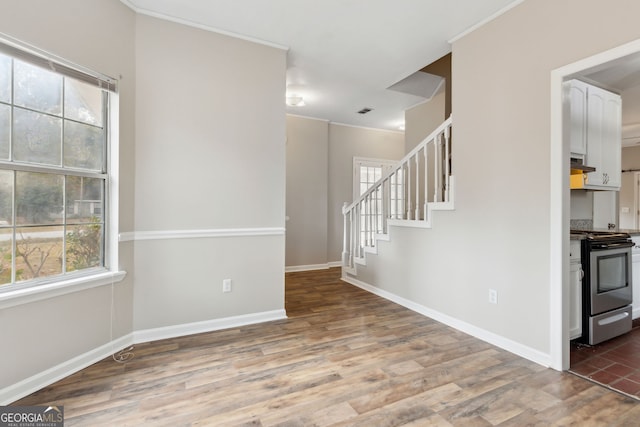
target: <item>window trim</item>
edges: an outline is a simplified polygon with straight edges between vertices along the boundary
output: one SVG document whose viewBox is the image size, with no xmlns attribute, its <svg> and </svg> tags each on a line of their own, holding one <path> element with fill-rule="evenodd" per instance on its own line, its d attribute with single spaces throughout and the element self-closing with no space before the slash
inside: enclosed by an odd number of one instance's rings
<svg viewBox="0 0 640 427">
<path fill-rule="evenodd" d="M 373 158 L 359 157 L 353 157 L 353 173 L 352 196 L 354 201 L 359 198 L 361 194 L 360 191 L 360 181 L 359 170 L 360 166 L 371 167 L 380 167 L 382 170 L 382 176 L 386 172 L 391 168 L 397 164 L 397 161 L 388 159 Z"/>
<path fill-rule="evenodd" d="M 126 271 L 119 271 L 101 270 L 98 274 L 84 275 L 51 282 L 8 291 L 0 295 L 0 309 L 3 309 L 47 299 L 71 293 L 89 289 L 105 285 L 111 285 L 122 281 L 126 275 Z"/>
<path fill-rule="evenodd" d="M 105 247 L 104 258 L 104 267 L 58 276 L 52 276 L 28 286 L 14 288 L 10 283 L 5 291 L 0 285 L 0 309 L 29 303 L 105 285 L 112 285 L 125 279 L 126 271 L 119 270 L 119 139 L 120 131 L 119 122 L 120 112 L 119 105 L 120 101 L 116 80 L 102 74 L 77 65 L 0 33 L 0 51 L 15 57 L 14 51 L 21 52 L 17 59 L 30 61 L 26 57 L 32 57 L 32 62 L 38 63 L 44 61 L 54 71 L 69 77 L 78 79 L 78 74 L 85 75 L 90 79 L 79 79 L 107 91 L 107 111 L 106 136 L 107 140 L 106 157 L 105 203 L 104 240 Z M 31 169 L 28 165 L 16 163 L 12 169 Z"/>
<path fill-rule="evenodd" d="M 112 93 L 117 93 L 117 80 L 108 76 L 71 62 L 43 50 L 0 33 L 0 53 L 8 55 L 20 60 L 55 72 L 64 76 L 76 79 L 97 87 Z"/>
</svg>

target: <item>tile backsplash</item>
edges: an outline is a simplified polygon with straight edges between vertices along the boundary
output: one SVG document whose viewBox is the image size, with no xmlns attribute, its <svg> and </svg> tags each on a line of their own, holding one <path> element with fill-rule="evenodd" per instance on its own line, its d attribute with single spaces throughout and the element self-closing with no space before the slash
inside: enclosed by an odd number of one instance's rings
<svg viewBox="0 0 640 427">
<path fill-rule="evenodd" d="M 592 230 L 593 228 L 593 220 L 591 219 L 570 219 L 570 229 L 575 230 Z"/>
</svg>

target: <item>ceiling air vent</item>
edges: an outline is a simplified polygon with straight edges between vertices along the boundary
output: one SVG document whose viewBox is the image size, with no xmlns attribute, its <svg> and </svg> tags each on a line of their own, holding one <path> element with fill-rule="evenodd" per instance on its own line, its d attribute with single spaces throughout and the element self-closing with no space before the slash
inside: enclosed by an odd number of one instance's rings
<svg viewBox="0 0 640 427">
<path fill-rule="evenodd" d="M 372 108 L 364 108 L 360 110 L 356 113 L 361 114 L 366 114 L 373 110 Z"/>
</svg>

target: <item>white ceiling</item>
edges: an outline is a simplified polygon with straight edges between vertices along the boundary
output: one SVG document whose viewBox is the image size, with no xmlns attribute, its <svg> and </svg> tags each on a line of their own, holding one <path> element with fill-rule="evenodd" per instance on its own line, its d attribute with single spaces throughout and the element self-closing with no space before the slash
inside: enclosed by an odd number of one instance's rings
<svg viewBox="0 0 640 427">
<path fill-rule="evenodd" d="M 395 130 L 404 122 L 404 110 L 427 99 L 404 91 L 387 89 L 448 53 L 450 49 L 449 40 L 523 0 L 203 0 L 120 0 L 137 12 L 196 26 L 288 49 L 287 84 L 297 86 L 296 92 L 304 97 L 305 107 L 287 107 L 288 113 L 328 120 L 334 122 L 367 127 Z M 366 107 L 374 110 L 364 116 L 356 113 Z"/>
</svg>

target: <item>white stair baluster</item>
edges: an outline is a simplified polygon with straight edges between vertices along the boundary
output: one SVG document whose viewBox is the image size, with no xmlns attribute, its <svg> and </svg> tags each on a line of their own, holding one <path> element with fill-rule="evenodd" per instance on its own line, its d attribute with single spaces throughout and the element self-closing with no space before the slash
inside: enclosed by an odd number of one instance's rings
<svg viewBox="0 0 640 427">
<path fill-rule="evenodd" d="M 426 144 L 424 147 L 424 208 L 423 206 L 424 214 L 424 221 L 428 220 L 427 216 L 428 194 L 428 147 Z"/>
<path fill-rule="evenodd" d="M 374 200 L 375 205 L 374 206 L 374 220 L 375 224 L 374 229 L 374 246 L 376 242 L 375 237 L 379 232 L 379 200 L 380 192 L 379 194 L 380 188 L 378 187 L 377 186 L 373 193 L 375 195 Z"/>
<path fill-rule="evenodd" d="M 415 155 L 415 210 L 414 219 L 419 221 L 420 217 L 420 213 L 419 192 L 419 180 L 420 176 L 419 161 L 419 151 Z"/>
<path fill-rule="evenodd" d="M 409 221 L 410 219 L 411 221 L 413 212 L 412 213 L 411 194 L 411 159 L 408 159 L 407 163 L 406 161 L 407 167 L 407 181 L 406 204 L 406 212 L 407 212 L 406 216 Z"/>
<path fill-rule="evenodd" d="M 367 246 L 371 248 L 376 246 L 378 236 L 389 236 L 389 218 L 397 225 L 427 227 L 431 227 L 430 209 L 449 210 L 453 208 L 451 148 L 451 125 L 452 121 L 450 117 L 400 161 L 394 168 L 373 178 L 378 180 L 356 200 L 350 204 L 345 203 L 342 210 L 343 216 L 343 241 L 342 264 L 349 269 L 347 273 L 356 274 L 356 264 L 365 263 L 363 259 L 370 250 L 365 250 Z M 433 199 L 429 198 L 430 186 L 433 186 Z M 431 160 L 433 164 L 433 172 L 429 171 Z M 433 146 L 433 159 L 429 151 Z"/>
<path fill-rule="evenodd" d="M 349 256 L 348 247 L 348 231 L 349 221 L 347 208 L 349 204 L 346 202 L 344 202 L 342 211 L 343 213 L 343 240 L 342 263 L 343 266 L 349 266 L 348 261 Z"/>
<path fill-rule="evenodd" d="M 365 224 L 366 228 L 366 233 L 367 239 L 366 246 L 373 246 L 372 239 L 372 224 L 371 222 L 372 218 L 371 191 L 366 199 L 367 201 L 366 210 L 367 208 L 366 216 L 366 220 Z"/>
<path fill-rule="evenodd" d="M 451 172 L 450 169 L 450 160 L 449 162 L 450 152 L 449 144 L 450 140 L 450 128 L 446 128 L 444 131 L 445 147 L 445 202 L 449 202 L 450 177 Z"/>
<path fill-rule="evenodd" d="M 438 196 L 439 192 L 438 193 L 439 183 L 439 167 L 440 157 L 438 152 L 439 150 L 439 145 L 438 141 L 441 135 L 439 133 L 436 137 L 434 145 L 434 197 L 433 202 L 439 202 Z"/>
<path fill-rule="evenodd" d="M 354 233 L 354 240 L 355 246 L 354 251 L 357 258 L 361 257 L 361 236 L 360 232 L 361 228 L 361 203 L 357 203 L 355 211 L 355 216 L 354 221 L 356 225 Z"/>
<path fill-rule="evenodd" d="M 383 180 L 380 187 L 381 191 L 381 195 L 382 213 L 381 212 L 382 220 L 382 233 L 385 234 L 387 233 L 387 219 L 389 214 L 388 201 L 387 202 L 388 195 L 388 191 L 386 188 L 388 184 L 389 180 Z"/>
</svg>

